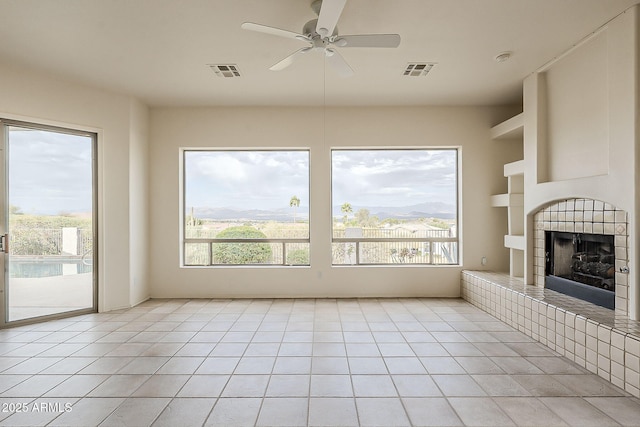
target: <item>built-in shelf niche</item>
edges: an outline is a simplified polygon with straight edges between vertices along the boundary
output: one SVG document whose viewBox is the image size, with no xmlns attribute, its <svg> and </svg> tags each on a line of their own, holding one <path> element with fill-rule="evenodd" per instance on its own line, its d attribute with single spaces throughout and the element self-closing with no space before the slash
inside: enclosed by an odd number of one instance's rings
<svg viewBox="0 0 640 427">
<path fill-rule="evenodd" d="M 507 179 L 507 193 L 503 194 L 492 195 L 490 199 L 491 206 L 507 208 L 507 226 L 508 234 L 504 236 L 504 246 L 509 249 L 510 260 L 509 264 L 510 276 L 525 277 L 526 245 L 524 203 L 524 172 L 525 166 L 524 159 L 504 164 L 504 175 Z M 523 144 L 524 132 L 524 113 L 521 113 L 495 126 L 491 130 L 492 140 L 507 140 Z"/>
</svg>

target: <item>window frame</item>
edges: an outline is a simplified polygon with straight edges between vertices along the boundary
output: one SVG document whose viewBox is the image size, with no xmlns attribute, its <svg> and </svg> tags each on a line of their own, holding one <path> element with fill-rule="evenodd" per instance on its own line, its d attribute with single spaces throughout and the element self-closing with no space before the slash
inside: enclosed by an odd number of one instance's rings
<svg viewBox="0 0 640 427">
<path fill-rule="evenodd" d="M 348 267 L 400 266 L 405 267 L 458 267 L 462 265 L 461 258 L 461 221 L 460 217 L 461 201 L 460 197 L 461 191 L 461 156 L 462 148 L 458 146 L 403 146 L 395 147 L 385 146 L 381 147 L 361 146 L 349 147 L 332 147 L 329 154 L 330 158 L 330 186 L 331 190 L 330 201 L 331 208 L 330 212 L 331 218 L 331 267 Z M 342 151 L 361 151 L 365 152 L 378 151 L 455 151 L 455 157 L 455 227 L 455 237 L 399 238 L 341 237 L 335 237 L 334 231 L 333 210 L 334 203 L 333 192 L 334 183 L 333 178 L 334 173 L 333 154 Z M 360 261 L 361 256 L 360 245 L 364 243 L 396 243 L 399 242 L 413 243 L 418 242 L 429 243 L 429 262 L 373 262 L 369 263 Z M 451 263 L 436 263 L 433 258 L 434 250 L 434 243 L 448 243 L 455 243 L 455 260 Z M 354 263 L 335 263 L 334 248 L 335 243 L 353 244 L 355 259 Z"/>
<path fill-rule="evenodd" d="M 180 182 L 179 186 L 180 194 L 180 210 L 179 214 L 180 228 L 179 232 L 180 246 L 180 268 L 249 268 L 253 267 L 276 268 L 280 267 L 295 268 L 310 268 L 310 256 L 308 264 L 287 264 L 287 243 L 307 244 L 311 253 L 310 227 L 311 223 L 311 210 L 309 206 L 308 233 L 307 238 L 241 238 L 237 239 L 225 238 L 186 238 L 186 227 L 187 205 L 186 201 L 187 169 L 186 165 L 187 153 L 192 152 L 306 152 L 308 161 L 308 184 L 309 205 L 311 205 L 311 150 L 307 147 L 189 147 L 180 147 Z M 213 246 L 217 243 L 255 243 L 282 244 L 282 263 L 247 263 L 243 264 L 223 263 L 213 263 Z M 186 259 L 187 253 L 186 246 L 190 243 L 208 244 L 208 254 L 209 264 L 188 264 Z"/>
</svg>

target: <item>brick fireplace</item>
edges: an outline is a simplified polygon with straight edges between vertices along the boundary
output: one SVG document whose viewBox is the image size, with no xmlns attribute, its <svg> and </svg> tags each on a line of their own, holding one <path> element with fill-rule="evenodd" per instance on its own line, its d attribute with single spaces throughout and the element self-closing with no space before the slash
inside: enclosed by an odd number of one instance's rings
<svg viewBox="0 0 640 427">
<path fill-rule="evenodd" d="M 533 261 L 535 286 L 545 287 L 545 263 L 548 250 L 545 247 L 545 232 L 551 231 L 581 234 L 608 235 L 613 236 L 615 251 L 615 316 L 628 317 L 629 312 L 628 249 L 628 217 L 626 211 L 619 209 L 612 205 L 598 200 L 577 198 L 558 201 L 543 208 L 534 215 L 534 257 Z"/>
</svg>

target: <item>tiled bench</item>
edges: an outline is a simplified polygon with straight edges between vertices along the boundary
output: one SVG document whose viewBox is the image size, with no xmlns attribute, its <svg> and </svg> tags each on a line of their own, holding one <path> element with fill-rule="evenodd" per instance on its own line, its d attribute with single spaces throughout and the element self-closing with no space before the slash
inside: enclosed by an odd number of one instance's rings
<svg viewBox="0 0 640 427">
<path fill-rule="evenodd" d="M 511 277 L 507 274 L 484 271 L 462 271 L 461 295 L 465 300 L 568 358 L 581 366 L 607 380 L 636 397 L 640 397 L 640 322 L 615 317 L 613 310 L 606 309 L 554 291 L 530 285 L 525 285 L 521 279 Z"/>
</svg>

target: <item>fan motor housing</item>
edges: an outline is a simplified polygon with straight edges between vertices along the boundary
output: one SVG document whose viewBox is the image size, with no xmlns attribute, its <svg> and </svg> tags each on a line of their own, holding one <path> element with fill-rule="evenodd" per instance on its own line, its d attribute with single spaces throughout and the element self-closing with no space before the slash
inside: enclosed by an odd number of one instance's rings
<svg viewBox="0 0 640 427">
<path fill-rule="evenodd" d="M 309 21 L 308 21 L 304 26 L 302 30 L 302 34 L 306 35 L 310 35 L 313 39 L 316 36 L 322 38 L 316 31 L 317 23 L 318 19 L 314 19 Z M 337 36 L 338 32 L 338 30 L 337 25 L 334 29 L 333 33 L 330 37 Z"/>
</svg>

